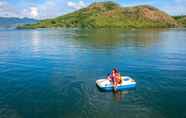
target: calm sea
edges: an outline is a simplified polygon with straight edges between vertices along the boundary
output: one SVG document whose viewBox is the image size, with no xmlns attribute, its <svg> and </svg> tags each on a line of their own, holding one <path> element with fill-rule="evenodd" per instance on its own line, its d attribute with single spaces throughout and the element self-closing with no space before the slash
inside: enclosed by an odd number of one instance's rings
<svg viewBox="0 0 186 118">
<path fill-rule="evenodd" d="M 42 29 L 38 30 L 0 30 L 0 118 L 186 118 L 186 29 L 166 29 L 130 30 L 107 29 L 91 30 L 69 29 Z M 114 93 L 110 92 L 102 92 L 97 89 L 95 80 L 105 78 L 107 74 L 111 71 L 113 67 L 117 67 L 122 75 L 130 76 L 137 81 L 137 85 L 136 89 L 132 90 Z"/>
</svg>

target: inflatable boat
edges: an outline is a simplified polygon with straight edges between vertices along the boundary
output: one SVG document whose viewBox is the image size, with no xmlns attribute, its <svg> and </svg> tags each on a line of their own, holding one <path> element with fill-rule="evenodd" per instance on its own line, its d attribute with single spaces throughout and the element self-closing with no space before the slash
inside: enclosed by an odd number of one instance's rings
<svg viewBox="0 0 186 118">
<path fill-rule="evenodd" d="M 112 82 L 110 80 L 106 79 L 100 79 L 96 81 L 96 84 L 101 90 L 106 91 L 110 91 L 114 90 L 119 91 L 131 89 L 136 87 L 136 83 L 135 80 L 134 80 L 130 77 L 126 76 L 122 76 L 122 80 L 121 84 L 119 84 L 115 87 L 114 87 Z"/>
</svg>

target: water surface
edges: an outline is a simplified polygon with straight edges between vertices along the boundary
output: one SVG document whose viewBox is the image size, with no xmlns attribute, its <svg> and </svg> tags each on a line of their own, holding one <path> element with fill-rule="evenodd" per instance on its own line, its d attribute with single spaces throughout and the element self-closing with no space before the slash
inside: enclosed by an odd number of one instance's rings
<svg viewBox="0 0 186 118">
<path fill-rule="evenodd" d="M 122 30 L 91 30 L 69 29 L 44 29 L 40 30 L 1 30 L 0 33 L 0 117 L 5 118 L 101 118 L 105 117 L 110 118 L 185 118 L 186 116 L 186 29 L 167 29 L 145 30 L 136 30 L 132 31 Z M 135 90 L 125 91 L 120 93 L 104 92 L 100 92 L 95 85 L 95 81 L 104 77 L 114 67 L 119 68 L 121 74 L 130 76 L 137 81 L 137 86 Z"/>
</svg>

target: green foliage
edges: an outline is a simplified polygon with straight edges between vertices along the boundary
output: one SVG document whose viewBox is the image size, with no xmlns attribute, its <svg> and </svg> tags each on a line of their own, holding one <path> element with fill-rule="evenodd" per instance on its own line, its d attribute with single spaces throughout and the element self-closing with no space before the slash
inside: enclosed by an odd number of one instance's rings
<svg viewBox="0 0 186 118">
<path fill-rule="evenodd" d="M 42 28 L 63 27 L 70 27 L 91 28 L 143 28 L 164 27 L 175 27 L 177 23 L 174 19 L 163 12 L 153 7 L 149 6 L 141 6 L 126 8 L 121 7 L 118 5 L 112 2 L 103 2 L 99 3 L 95 3 L 86 8 L 84 8 L 72 13 L 52 19 L 43 20 L 38 23 L 30 25 L 25 25 L 17 27 L 20 28 L 29 29 Z M 144 16 L 144 9 L 147 9 L 154 12 L 160 16 L 161 16 L 167 18 L 167 20 L 161 20 L 161 17 L 160 18 L 160 20 L 154 20 Z"/>
<path fill-rule="evenodd" d="M 181 24 L 185 27 L 186 27 L 186 16 L 174 16 L 175 19 Z"/>
</svg>

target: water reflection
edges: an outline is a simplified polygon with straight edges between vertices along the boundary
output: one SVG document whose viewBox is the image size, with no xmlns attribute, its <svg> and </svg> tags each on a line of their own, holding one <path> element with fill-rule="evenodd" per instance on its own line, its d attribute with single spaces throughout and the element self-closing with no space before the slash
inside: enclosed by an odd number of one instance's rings
<svg viewBox="0 0 186 118">
<path fill-rule="evenodd" d="M 32 51 L 36 53 L 39 51 L 40 43 L 41 37 L 40 36 L 40 32 L 36 30 L 35 30 L 31 32 L 31 36 L 32 46 Z"/>
<path fill-rule="evenodd" d="M 128 89 L 121 91 L 114 91 L 114 90 L 110 92 L 112 92 L 113 96 L 113 100 L 120 102 L 120 101 L 124 101 L 126 95 L 127 96 L 129 94 L 133 94 L 131 93 L 135 92 L 135 88 L 133 89 Z M 97 86 L 97 90 L 100 92 L 104 92 L 102 93 L 106 92 L 104 93 L 109 93 L 110 91 L 104 91 L 98 87 Z"/>
<path fill-rule="evenodd" d="M 123 91 L 125 92 L 119 91 L 113 91 L 114 99 L 117 101 L 121 101 L 122 99 L 122 97 L 125 97 L 121 95 L 124 94 L 128 94 L 128 91 Z"/>
<path fill-rule="evenodd" d="M 112 30 L 106 29 L 108 30 L 102 29 L 98 29 L 100 30 L 76 30 L 71 36 L 71 38 L 76 39 L 75 41 L 76 45 L 78 42 L 80 45 L 87 46 L 87 47 L 90 46 L 94 48 L 115 48 L 119 47 L 123 45 L 131 45 L 137 47 L 141 47 L 141 46 L 145 47 L 150 46 L 154 43 L 160 40 L 161 34 L 169 29 L 159 29 L 153 30 L 149 29 L 143 30 L 132 30 L 134 31 L 126 30 Z"/>
<path fill-rule="evenodd" d="M 154 118 L 173 118 L 185 116 L 185 108 L 186 78 L 185 66 L 186 64 L 185 31 L 165 30 L 136 30 L 132 31 L 122 30 L 90 30 L 88 31 L 76 29 L 68 29 L 52 30 L 36 30 L 12 31 L 0 32 L 0 64 L 0 116 L 4 118 L 9 117 L 14 118 L 11 116 L 20 117 L 18 116 L 29 118 L 36 117 L 50 118 L 57 117 L 67 118 L 76 117 L 74 118 L 91 117 L 101 118 L 106 117 L 111 118 L 115 117 L 118 118 L 122 117 L 131 118 L 137 117 Z M 98 91 L 95 85 L 95 81 L 101 78 L 114 67 L 118 67 L 121 73 L 133 77 L 138 83 L 138 87 L 134 90 L 128 90 L 121 92 L 102 92 Z M 178 98 L 177 94 L 181 95 Z"/>
<path fill-rule="evenodd" d="M 134 92 L 136 90 L 134 89 L 132 90 L 118 91 L 113 91 L 113 99 L 116 101 L 120 102 L 126 99 L 124 98 L 129 94 Z"/>
</svg>

